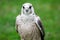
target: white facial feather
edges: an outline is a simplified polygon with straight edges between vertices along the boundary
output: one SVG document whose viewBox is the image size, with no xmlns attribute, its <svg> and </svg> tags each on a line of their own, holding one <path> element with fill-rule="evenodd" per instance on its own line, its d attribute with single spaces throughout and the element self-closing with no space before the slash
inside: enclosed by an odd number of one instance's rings
<svg viewBox="0 0 60 40">
<path fill-rule="evenodd" d="M 29 15 L 30 14 L 34 14 L 34 9 L 32 5 L 33 4 L 27 3 L 25 3 L 22 5 L 21 14 Z"/>
</svg>

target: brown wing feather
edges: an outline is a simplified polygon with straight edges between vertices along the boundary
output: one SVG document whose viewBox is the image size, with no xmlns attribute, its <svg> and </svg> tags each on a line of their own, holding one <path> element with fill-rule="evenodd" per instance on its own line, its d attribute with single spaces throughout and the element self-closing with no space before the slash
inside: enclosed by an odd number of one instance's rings
<svg viewBox="0 0 60 40">
<path fill-rule="evenodd" d="M 37 23 L 38 25 L 36 26 L 40 26 L 37 28 L 39 28 L 41 35 L 41 40 L 44 40 L 45 33 L 44 30 L 42 23 L 38 16 L 37 17 Z"/>
<path fill-rule="evenodd" d="M 18 25 L 16 25 L 16 31 L 18 34 Z"/>
<path fill-rule="evenodd" d="M 18 24 L 20 16 L 19 14 L 16 18 L 16 23 L 15 28 L 18 34 Z"/>
<path fill-rule="evenodd" d="M 41 35 L 41 39 L 44 40 L 45 33 L 44 30 L 43 26 L 40 20 L 37 21 L 39 26 L 40 26 L 41 30 L 40 31 Z"/>
</svg>

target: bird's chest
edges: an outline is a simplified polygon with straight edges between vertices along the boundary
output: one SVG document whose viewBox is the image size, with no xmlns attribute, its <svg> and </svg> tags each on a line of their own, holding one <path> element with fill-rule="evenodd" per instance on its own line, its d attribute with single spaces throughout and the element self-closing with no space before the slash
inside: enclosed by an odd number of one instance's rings
<svg viewBox="0 0 60 40">
<path fill-rule="evenodd" d="M 34 23 L 34 19 L 30 17 L 26 17 L 28 18 L 22 18 L 21 21 L 21 29 L 23 30 L 24 29 L 25 30 L 32 29 L 32 27 Z"/>
<path fill-rule="evenodd" d="M 26 37 L 32 36 L 32 33 L 35 28 L 36 28 L 36 24 L 35 26 L 34 22 L 30 22 L 32 23 L 27 23 L 23 24 L 18 28 L 19 32 L 21 35 L 21 36 L 25 37 L 28 36 Z"/>
<path fill-rule="evenodd" d="M 34 16 L 24 16 L 24 15 L 20 17 L 21 18 L 17 20 L 17 24 L 21 26 L 24 25 L 24 26 L 27 25 L 32 25 L 30 24 L 34 23 Z"/>
<path fill-rule="evenodd" d="M 31 17 L 24 18 L 26 17 L 22 18 L 20 22 L 20 27 L 19 25 L 18 29 L 20 33 L 20 34 L 24 35 L 22 34 L 26 35 L 24 34 L 28 35 L 26 34 L 31 34 L 33 29 L 34 29 L 34 24 L 35 26 L 34 22 L 35 24 L 34 19 L 35 18 Z"/>
<path fill-rule="evenodd" d="M 21 32 L 28 33 L 29 33 L 33 30 L 34 24 L 32 23 L 26 23 L 22 25 L 21 24 L 20 30 L 21 28 Z"/>
</svg>

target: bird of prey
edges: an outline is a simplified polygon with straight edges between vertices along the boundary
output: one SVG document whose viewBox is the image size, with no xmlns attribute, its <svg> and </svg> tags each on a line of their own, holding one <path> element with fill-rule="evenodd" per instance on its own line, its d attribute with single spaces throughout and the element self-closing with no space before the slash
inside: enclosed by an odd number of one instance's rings
<svg viewBox="0 0 60 40">
<path fill-rule="evenodd" d="M 21 37 L 21 40 L 44 40 L 45 33 L 44 30 L 40 17 L 35 14 L 34 9 L 31 3 L 25 3 L 22 5 L 21 14 L 19 14 L 16 18 L 16 30 Z"/>
</svg>

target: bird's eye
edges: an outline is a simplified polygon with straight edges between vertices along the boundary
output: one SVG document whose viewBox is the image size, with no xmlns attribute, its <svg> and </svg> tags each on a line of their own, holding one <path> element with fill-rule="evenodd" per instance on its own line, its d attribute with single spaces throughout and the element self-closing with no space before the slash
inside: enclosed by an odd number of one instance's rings
<svg viewBox="0 0 60 40">
<path fill-rule="evenodd" d="M 23 5 L 23 10 L 25 8 Z"/>
<path fill-rule="evenodd" d="M 32 6 L 30 6 L 29 8 L 30 10 Z"/>
</svg>

